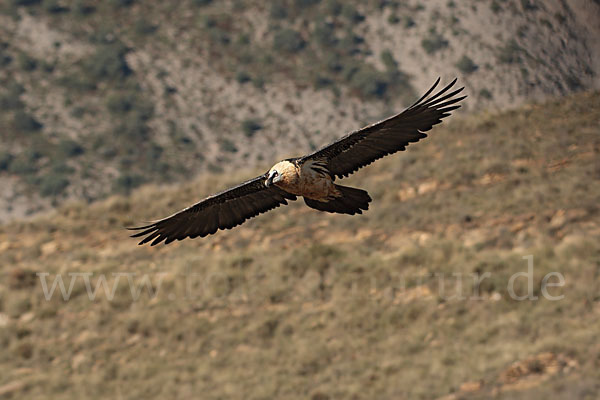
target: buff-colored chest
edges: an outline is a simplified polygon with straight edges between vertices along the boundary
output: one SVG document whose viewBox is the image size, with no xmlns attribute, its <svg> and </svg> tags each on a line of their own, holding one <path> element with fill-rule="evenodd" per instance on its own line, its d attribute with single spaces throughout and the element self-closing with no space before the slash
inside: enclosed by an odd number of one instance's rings
<svg viewBox="0 0 600 400">
<path fill-rule="evenodd" d="M 272 168 L 277 170 L 282 175 L 282 179 L 275 184 L 290 193 L 316 200 L 326 200 L 341 196 L 328 173 L 323 173 L 323 170 L 315 169 L 310 161 L 298 166 L 288 161 L 282 161 Z"/>
</svg>

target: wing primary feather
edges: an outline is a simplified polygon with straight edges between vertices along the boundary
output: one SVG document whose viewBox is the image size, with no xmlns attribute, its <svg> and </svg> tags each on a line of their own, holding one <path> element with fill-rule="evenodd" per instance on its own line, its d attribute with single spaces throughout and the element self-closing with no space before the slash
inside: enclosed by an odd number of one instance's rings
<svg viewBox="0 0 600 400">
<path fill-rule="evenodd" d="M 418 104 L 428 96 L 432 93 L 439 83 L 441 79 L 439 76 L 431 88 L 420 98 L 412 105 L 408 108 L 410 109 L 417 105 Z"/>
<path fill-rule="evenodd" d="M 143 229 L 147 227 L 151 227 L 150 228 L 144 231 L 140 232 L 130 235 L 130 237 L 135 238 L 139 237 L 144 236 L 152 232 L 156 229 L 157 229 L 155 225 L 150 225 L 140 229 Z M 129 228 L 127 229 L 134 230 L 130 228 Z"/>
<path fill-rule="evenodd" d="M 157 237 L 156 238 L 150 245 L 153 246 L 157 245 L 165 239 L 165 235 L 164 237 L 162 234 Z"/>
<path fill-rule="evenodd" d="M 140 245 L 142 245 L 152 240 L 161 233 L 157 232 L 159 231 L 156 231 L 145 238 L 138 243 Z"/>
<path fill-rule="evenodd" d="M 442 109 L 442 108 L 456 103 L 462 100 L 468 96 L 461 96 L 463 97 L 454 98 L 440 104 L 436 104 L 435 106 L 438 110 L 438 111 Z"/>
<path fill-rule="evenodd" d="M 433 96 L 417 106 L 416 108 L 434 108 L 436 104 L 449 98 L 453 96 L 462 91 L 465 88 L 463 87 L 455 90 L 449 93 L 444 95 L 444 94 L 449 87 L 446 87 L 441 91 L 434 96 Z"/>
<path fill-rule="evenodd" d="M 446 100 L 447 99 L 452 97 L 461 92 L 464 88 L 465 87 L 458 89 L 442 97 L 428 99 L 425 103 L 421 104 L 422 107 L 435 108 L 437 104 Z"/>
</svg>

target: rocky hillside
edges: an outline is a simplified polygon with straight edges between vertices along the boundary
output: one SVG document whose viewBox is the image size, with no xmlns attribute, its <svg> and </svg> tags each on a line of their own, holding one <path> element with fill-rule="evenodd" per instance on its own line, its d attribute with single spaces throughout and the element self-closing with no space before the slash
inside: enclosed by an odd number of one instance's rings
<svg viewBox="0 0 600 400">
<path fill-rule="evenodd" d="M 291 0 L 274 2 L 189 0 L 174 2 L 122 0 L 4 0 L 0 5 L 0 196 L 0 221 L 34 213 L 73 198 L 92 200 L 117 192 L 125 193 L 146 182 L 175 182 L 201 173 L 227 171 L 242 167 L 267 168 L 274 159 L 305 152 L 351 130 L 398 111 L 431 85 L 438 75 L 446 82 L 457 75 L 470 96 L 464 110 L 503 109 L 529 101 L 600 87 L 600 47 L 593 40 L 600 36 L 600 4 L 588 0 L 392 1 Z"/>
<path fill-rule="evenodd" d="M 214 236 L 153 247 L 139 247 L 122 227 L 168 214 L 205 195 L 253 175 L 253 170 L 215 175 L 170 188 L 148 186 L 89 205 L 83 201 L 64 206 L 51 215 L 0 225 L 0 397 L 17 399 L 146 398 L 259 399 L 579 399 L 600 398 L 600 293 L 600 222 L 598 205 L 600 170 L 600 94 L 579 95 L 495 115 L 481 114 L 460 118 L 441 126 L 426 140 L 355 174 L 347 183 L 367 189 L 374 199 L 370 211 L 358 216 L 329 215 L 310 210 L 299 201 Z M 516 301 L 509 289 L 512 274 L 527 271 L 527 256 L 533 256 L 531 300 Z M 564 286 L 542 288 L 545 275 L 558 272 L 564 279 Z M 527 296 L 528 280 L 522 276 L 515 280 L 514 296 Z M 70 294 L 63 301 L 58 276 Z M 55 285 L 48 301 L 40 277 L 45 278 L 47 292 Z"/>
</svg>

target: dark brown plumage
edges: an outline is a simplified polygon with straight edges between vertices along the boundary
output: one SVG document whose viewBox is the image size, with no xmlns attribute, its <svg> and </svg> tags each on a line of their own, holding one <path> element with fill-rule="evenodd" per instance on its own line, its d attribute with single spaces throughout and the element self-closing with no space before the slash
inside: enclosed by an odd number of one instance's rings
<svg viewBox="0 0 600 400">
<path fill-rule="evenodd" d="M 267 173 L 209 197 L 164 219 L 156 221 L 148 225 L 129 229 L 142 230 L 131 237 L 138 237 L 147 236 L 138 244 L 144 244 L 152 240 L 151 245 L 155 245 L 163 241 L 167 244 L 177 239 L 203 237 L 214 233 L 219 229 L 230 229 L 242 223 L 246 220 L 280 206 L 287 204 L 287 200 L 296 200 L 297 197 L 275 186 L 266 187 L 264 183 Z"/>
<path fill-rule="evenodd" d="M 434 85 L 416 102 L 406 110 L 392 117 L 350 133 L 338 140 L 306 156 L 282 161 L 273 166 L 267 173 L 209 197 L 168 217 L 131 230 L 141 230 L 131 237 L 145 237 L 139 244 L 151 243 L 152 247 L 163 241 L 167 244 L 175 240 L 207 236 L 214 233 L 219 229 L 230 229 L 257 215 L 286 204 L 288 200 L 295 200 L 302 195 L 308 207 L 327 212 L 355 214 L 367 209 L 371 199 L 366 191 L 334 184 L 334 179 L 345 177 L 378 159 L 406 148 L 410 144 L 426 137 L 425 133 L 460 106 L 456 104 L 467 96 L 455 97 L 463 88 L 448 92 L 456 84 L 456 79 L 437 93 L 428 98 L 440 81 L 439 77 Z"/>
<path fill-rule="evenodd" d="M 456 83 L 456 79 L 432 97 L 425 99 L 437 86 L 440 81 L 439 77 L 432 87 L 416 102 L 406 110 L 396 115 L 348 134 L 332 143 L 302 158 L 303 160 L 324 158 L 328 160 L 328 169 L 333 177 L 341 178 L 346 177 L 361 168 L 384 156 L 404 150 L 409 143 L 416 142 L 428 136 L 424 132 L 431 130 L 433 126 L 442 122 L 442 118 L 449 116 L 450 111 L 457 109 L 461 106 L 456 104 L 467 96 L 452 98 L 457 94 L 461 92 L 464 87 L 444 95 Z"/>
</svg>

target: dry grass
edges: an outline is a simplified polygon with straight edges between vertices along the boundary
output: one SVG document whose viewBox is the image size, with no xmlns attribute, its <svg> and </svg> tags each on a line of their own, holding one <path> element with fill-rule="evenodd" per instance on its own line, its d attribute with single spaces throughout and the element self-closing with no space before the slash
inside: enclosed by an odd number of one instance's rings
<svg viewBox="0 0 600 400">
<path fill-rule="evenodd" d="M 165 214 L 246 177 L 213 175 L 181 187 L 143 187 L 128 197 L 114 197 L 96 204 L 71 203 L 48 217 L 0 226 L 0 398 L 184 398 L 285 399 L 510 398 L 597 398 L 600 390 L 599 304 L 600 233 L 598 206 L 600 94 L 585 94 L 498 115 L 480 115 L 452 122 L 433 131 L 432 137 L 355 175 L 347 184 L 368 188 L 374 199 L 370 212 L 358 217 L 323 215 L 296 204 L 256 219 L 241 227 L 203 240 L 191 240 L 155 248 L 137 247 L 121 227 Z M 69 302 L 56 295 L 46 302 L 37 273 L 93 272 L 92 285 L 104 273 L 112 286 L 115 272 L 135 272 L 134 283 L 147 273 L 156 287 L 162 276 L 162 284 L 155 299 L 143 292 L 135 302 L 123 277 L 111 302 L 102 295 L 90 302 L 81 280 L 75 285 Z M 535 257 L 534 286 L 538 301 L 514 301 L 508 296 L 507 283 L 513 273 L 526 270 L 525 254 Z M 446 298 L 456 293 L 452 272 L 464 274 L 462 293 L 470 297 L 474 289 L 470 273 L 491 273 L 480 287 L 481 300 Z M 550 289 L 551 295 L 565 294 L 563 301 L 541 299 L 540 281 L 551 270 L 564 274 L 566 286 Z M 437 273 L 446 276 L 445 294 L 440 293 Z M 517 284 L 517 293 L 526 291 L 524 279 Z"/>
</svg>

